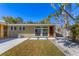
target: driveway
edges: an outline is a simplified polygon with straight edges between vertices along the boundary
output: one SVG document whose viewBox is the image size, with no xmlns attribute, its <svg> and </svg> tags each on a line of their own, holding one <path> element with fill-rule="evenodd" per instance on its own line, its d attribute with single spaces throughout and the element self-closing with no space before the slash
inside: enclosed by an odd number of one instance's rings
<svg viewBox="0 0 79 59">
<path fill-rule="evenodd" d="M 16 38 L 14 39 L 10 39 L 12 40 L 8 39 L 2 40 L 0 42 L 0 54 L 1 54 L 8 50 L 21 43 L 26 40 L 28 39 L 26 38 Z"/>
</svg>

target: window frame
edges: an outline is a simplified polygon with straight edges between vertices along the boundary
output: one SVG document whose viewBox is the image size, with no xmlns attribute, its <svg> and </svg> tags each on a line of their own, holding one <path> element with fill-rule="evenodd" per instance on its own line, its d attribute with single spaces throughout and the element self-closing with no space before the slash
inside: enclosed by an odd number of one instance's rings
<svg viewBox="0 0 79 59">
<path fill-rule="evenodd" d="M 19 26 L 19 31 L 23 31 L 27 28 L 25 26 Z"/>
<path fill-rule="evenodd" d="M 49 27 L 42 27 L 38 26 L 40 27 L 35 27 L 34 32 L 36 37 L 35 29 L 36 30 L 37 29 L 41 29 L 41 32 L 40 36 L 46 37 L 49 36 Z M 47 35 L 45 36 L 43 34 L 43 29 L 47 29 Z"/>
</svg>

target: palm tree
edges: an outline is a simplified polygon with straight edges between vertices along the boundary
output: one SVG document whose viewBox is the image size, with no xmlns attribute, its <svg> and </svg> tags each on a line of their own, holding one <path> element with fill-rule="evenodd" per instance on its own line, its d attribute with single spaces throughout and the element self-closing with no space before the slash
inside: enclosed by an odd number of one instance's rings
<svg viewBox="0 0 79 59">
<path fill-rule="evenodd" d="M 23 23 L 23 19 L 20 17 L 14 18 L 10 16 L 8 16 L 4 17 L 6 16 L 2 17 L 3 20 L 8 23 Z"/>
<path fill-rule="evenodd" d="M 21 17 L 17 17 L 16 19 L 15 17 L 15 22 L 18 23 L 23 23 L 23 19 Z"/>
<path fill-rule="evenodd" d="M 6 22 L 11 23 L 15 23 L 14 18 L 10 16 L 8 17 L 9 16 L 5 17 L 2 17 L 2 19 Z"/>
</svg>

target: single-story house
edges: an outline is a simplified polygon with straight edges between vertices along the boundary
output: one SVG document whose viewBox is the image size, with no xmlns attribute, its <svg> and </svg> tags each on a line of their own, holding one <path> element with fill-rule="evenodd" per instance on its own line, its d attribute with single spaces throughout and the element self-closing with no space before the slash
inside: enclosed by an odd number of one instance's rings
<svg viewBox="0 0 79 59">
<path fill-rule="evenodd" d="M 11 24 L 5 23 L 7 24 L 3 23 L 0 23 L 0 38 L 9 38 L 22 37 L 49 37 L 47 38 L 51 37 L 51 38 L 55 36 L 55 25 L 51 24 Z"/>
</svg>

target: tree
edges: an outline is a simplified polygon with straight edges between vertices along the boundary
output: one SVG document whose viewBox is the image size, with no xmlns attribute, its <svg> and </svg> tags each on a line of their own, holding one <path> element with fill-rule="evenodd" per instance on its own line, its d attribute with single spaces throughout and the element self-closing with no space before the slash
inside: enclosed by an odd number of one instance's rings
<svg viewBox="0 0 79 59">
<path fill-rule="evenodd" d="M 3 19 L 3 20 L 8 23 L 23 23 L 23 19 L 20 17 L 14 18 L 10 16 L 5 16 L 1 18 Z"/>
<path fill-rule="evenodd" d="M 34 24 L 34 22 L 30 20 L 30 21 L 25 22 L 28 24 Z"/>
<path fill-rule="evenodd" d="M 53 5 L 55 4 L 51 4 L 54 6 L 52 6 L 54 10 L 55 9 L 56 10 L 56 14 L 59 16 L 60 14 L 61 16 L 63 12 L 65 15 L 63 20 L 67 22 L 64 24 L 68 26 L 69 24 L 69 18 L 66 17 L 69 17 L 76 23 L 78 21 L 71 15 L 72 5 L 71 3 L 58 3 L 59 9 L 58 11 L 57 8 Z M 78 7 L 79 7 L 79 4 L 76 4 L 76 7 L 74 9 Z M 69 13 L 68 11 L 69 9 Z M 67 8 L 67 9 L 66 10 L 66 8 Z M 68 16 L 66 16 L 66 15 L 67 15 Z M 55 17 L 56 17 L 56 16 L 55 15 Z"/>
<path fill-rule="evenodd" d="M 79 25 L 79 14 L 76 18 L 76 23 L 78 23 Z"/>
<path fill-rule="evenodd" d="M 64 4 L 62 3 L 58 3 L 59 9 L 58 9 L 53 5 L 55 4 L 52 4 L 53 6 L 52 5 L 53 9 L 57 12 L 53 13 L 56 15 L 54 16 L 57 24 L 57 20 L 59 20 L 59 15 L 60 17 L 63 13 L 64 15 L 63 17 L 64 25 L 63 27 L 67 30 L 71 29 L 69 28 L 70 24 L 69 25 L 70 18 L 76 23 L 78 23 L 77 19 L 75 19 L 71 13 L 72 9 L 72 7 L 73 7 L 71 3 L 70 4 L 68 3 Z M 75 4 L 77 5 L 75 8 L 79 7 L 79 4 Z M 57 29 L 59 28 L 57 27 L 56 25 Z M 66 10 L 66 8 L 67 8 L 67 9 Z M 75 10 L 75 9 L 74 8 L 74 10 Z"/>
<path fill-rule="evenodd" d="M 58 27 L 59 24 L 58 23 L 58 14 L 56 13 L 51 15 L 54 16 L 55 20 L 56 28 L 56 30 L 60 29 Z"/>
<path fill-rule="evenodd" d="M 78 9 L 79 5 L 78 3 L 76 3 L 74 4 L 76 5 L 74 9 L 71 3 L 63 3 L 59 6 L 62 11 L 64 11 L 64 13 L 65 13 L 76 23 L 77 21 L 78 20 L 74 18 L 72 14 L 71 16 L 71 11 L 74 11 L 77 7 Z M 66 7 L 68 9 L 63 8 Z M 69 13 L 68 11 L 69 9 Z"/>
<path fill-rule="evenodd" d="M 41 24 L 50 24 L 50 22 L 48 18 L 46 19 L 44 19 L 39 22 Z"/>
<path fill-rule="evenodd" d="M 50 20 L 52 17 L 52 15 L 48 15 L 47 18 L 44 19 L 39 22 L 39 23 L 44 24 L 51 24 Z"/>
<path fill-rule="evenodd" d="M 15 17 L 15 22 L 18 23 L 23 23 L 23 19 L 21 17 L 17 17 L 16 19 Z"/>
<path fill-rule="evenodd" d="M 10 16 L 6 16 L 8 17 L 2 17 L 2 19 L 6 22 L 11 23 L 15 23 L 14 18 Z"/>
<path fill-rule="evenodd" d="M 76 40 L 79 41 L 79 24 L 75 24 L 71 26 L 70 25 L 71 33 L 72 37 L 71 35 L 72 39 L 76 41 Z"/>
</svg>

